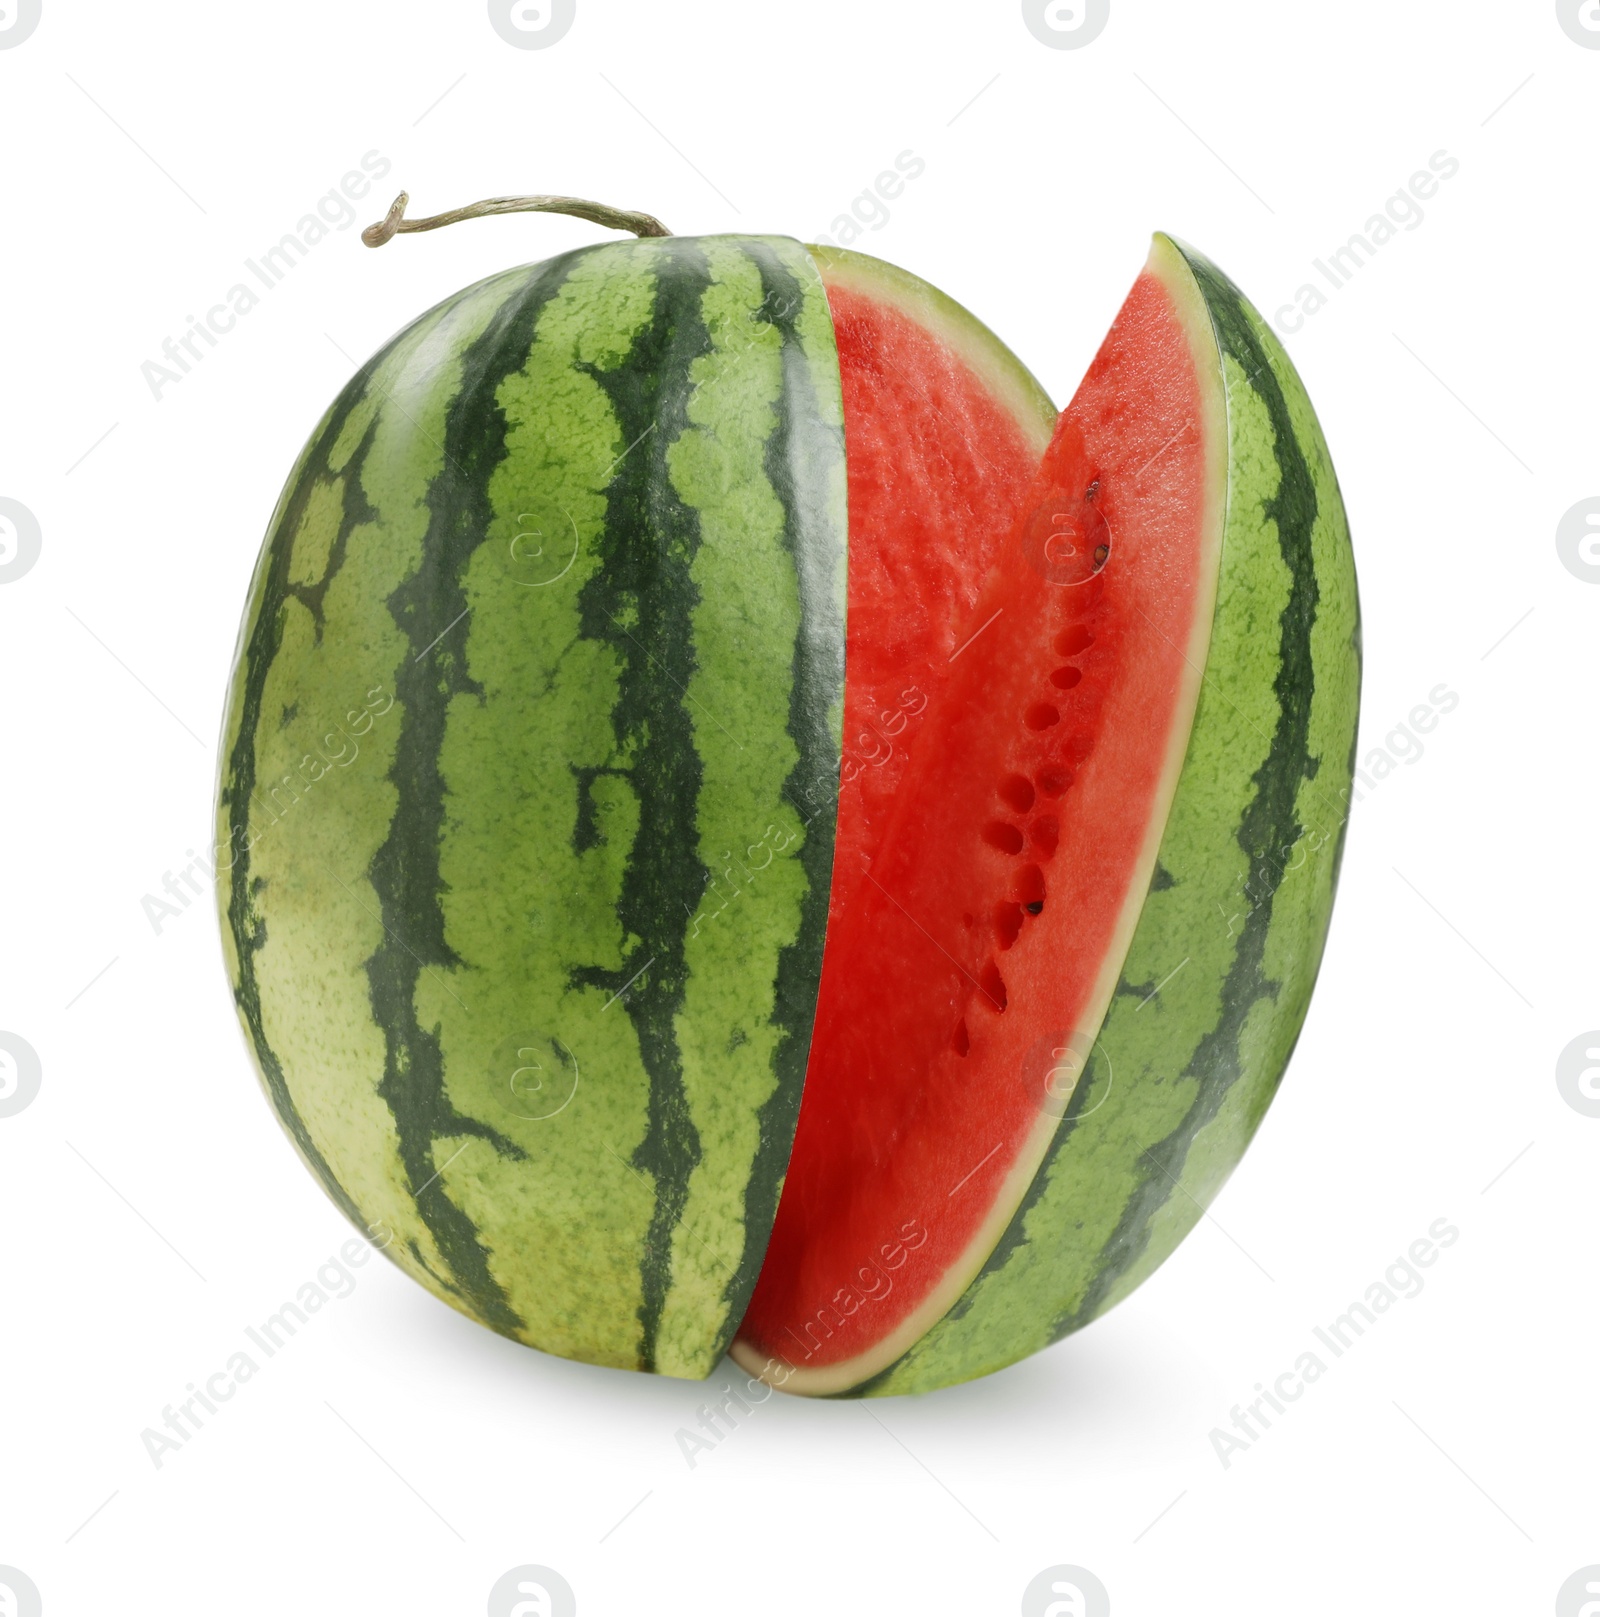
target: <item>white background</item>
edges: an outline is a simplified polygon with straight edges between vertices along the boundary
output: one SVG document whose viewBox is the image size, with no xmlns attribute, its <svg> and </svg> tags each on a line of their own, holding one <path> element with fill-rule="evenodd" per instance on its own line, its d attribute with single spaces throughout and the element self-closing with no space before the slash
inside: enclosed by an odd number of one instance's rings
<svg viewBox="0 0 1600 1617">
<path fill-rule="evenodd" d="M 1569 40 L 1552 4 L 1114 0 L 1105 33 L 1081 50 L 1039 44 L 1011 0 L 991 4 L 580 0 L 571 33 L 547 50 L 509 47 L 476 3 L 210 5 L 44 0 L 41 26 L 0 58 L 0 488 L 39 519 L 41 559 L 0 591 L 1 1024 L 40 1053 L 39 1098 L 0 1126 L 0 1559 L 38 1584 L 46 1613 L 478 1613 L 508 1567 L 543 1562 L 572 1583 L 581 1613 L 1013 1613 L 1041 1568 L 1075 1562 L 1104 1581 L 1115 1613 L 1548 1612 L 1572 1572 L 1600 1559 L 1594 1195 L 1600 1128 L 1557 1092 L 1557 1054 L 1600 1019 L 1594 938 L 1598 590 L 1560 565 L 1554 530 L 1568 507 L 1596 493 L 1598 52 Z M 1460 703 L 1356 811 L 1322 983 L 1279 1100 L 1210 1218 L 1130 1302 L 1050 1351 L 988 1380 L 916 1400 L 822 1403 L 774 1397 L 691 1470 L 677 1443 L 705 1389 L 544 1358 L 489 1334 L 377 1262 L 158 1471 L 139 1438 L 350 1237 L 277 1128 L 253 1080 L 225 987 L 209 896 L 155 934 L 140 903 L 208 837 L 216 734 L 245 585 L 275 496 L 304 437 L 357 362 L 423 308 L 476 277 L 602 236 L 579 221 L 515 217 L 364 250 L 357 234 L 404 184 L 422 213 L 505 192 L 560 190 L 657 212 L 677 233 L 747 229 L 816 236 L 908 148 L 927 168 L 857 245 L 927 276 L 988 320 L 1064 402 L 1161 227 L 1209 252 L 1270 314 L 1440 149 L 1461 172 L 1288 342 L 1331 440 L 1354 528 L 1366 630 L 1363 757 L 1442 682 Z M 371 199 L 158 403 L 139 371 L 373 149 L 395 165 Z M 1209 1437 L 1441 1216 L 1462 1232 L 1425 1280 L 1227 1469 Z"/>
</svg>

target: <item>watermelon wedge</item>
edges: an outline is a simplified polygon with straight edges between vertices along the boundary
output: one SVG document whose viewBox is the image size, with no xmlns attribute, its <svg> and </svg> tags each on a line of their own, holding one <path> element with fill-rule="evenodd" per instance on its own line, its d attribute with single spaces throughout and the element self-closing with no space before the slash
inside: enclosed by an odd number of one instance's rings
<svg viewBox="0 0 1600 1617">
<path fill-rule="evenodd" d="M 1287 355 L 1234 287 L 1201 257 L 1163 237 L 1064 415 L 991 331 L 922 280 L 870 258 L 775 237 L 664 237 L 652 232 L 499 274 L 447 299 L 384 345 L 336 399 L 291 475 L 255 569 L 225 720 L 215 859 L 230 987 L 267 1097 L 304 1161 L 343 1212 L 407 1274 L 457 1310 L 530 1347 L 609 1366 L 704 1378 L 724 1355 L 785 1390 L 822 1395 L 916 1392 L 979 1375 L 1044 1347 L 1123 1297 L 1174 1249 L 1241 1156 L 1275 1090 L 1304 1017 L 1331 913 L 1355 740 L 1360 638 L 1348 532 L 1327 448 Z"/>
</svg>

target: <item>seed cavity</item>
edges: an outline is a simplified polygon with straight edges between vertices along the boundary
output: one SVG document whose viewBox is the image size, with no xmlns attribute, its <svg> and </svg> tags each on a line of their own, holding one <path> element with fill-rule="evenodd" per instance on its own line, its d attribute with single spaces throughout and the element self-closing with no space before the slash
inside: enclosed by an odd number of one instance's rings
<svg viewBox="0 0 1600 1617">
<path fill-rule="evenodd" d="M 1086 650 L 1094 641 L 1093 632 L 1081 625 L 1075 625 L 1063 631 L 1056 636 L 1052 644 L 1057 654 L 1066 657 L 1077 655 Z"/>
<path fill-rule="evenodd" d="M 985 967 L 979 978 L 979 986 L 986 998 L 997 1012 L 1003 1013 L 1007 1005 L 1006 989 L 997 965 L 991 960 Z"/>
<path fill-rule="evenodd" d="M 1059 722 L 1061 716 L 1059 710 L 1050 703 L 1040 701 L 1030 705 L 1024 715 L 1025 722 L 1030 729 L 1040 731 L 1050 728 Z"/>
<path fill-rule="evenodd" d="M 1034 786 L 1027 778 L 1019 774 L 1012 774 L 1003 779 L 998 789 L 998 794 L 1004 803 L 1016 813 L 1025 815 L 1033 806 L 1036 794 Z"/>
<path fill-rule="evenodd" d="M 991 846 L 1008 855 L 1015 855 L 1021 852 L 1024 845 L 1024 839 L 1021 831 L 1015 826 L 1005 821 L 991 821 L 984 828 L 982 834 L 985 841 Z"/>
<path fill-rule="evenodd" d="M 998 944 L 1002 951 L 1011 949 L 1019 934 L 1023 923 L 1023 906 L 1015 902 L 1001 902 L 995 908 L 995 928 Z"/>
<path fill-rule="evenodd" d="M 951 1043 L 955 1054 L 961 1057 L 966 1057 L 970 1049 L 970 1039 L 964 1017 L 956 1026 L 953 1032 Z"/>
<path fill-rule="evenodd" d="M 1081 668 L 1070 665 L 1065 665 L 1054 670 L 1050 676 L 1051 683 L 1060 689 L 1069 690 L 1075 687 L 1081 680 L 1083 676 Z"/>
<path fill-rule="evenodd" d="M 1022 833 L 1007 820 L 990 820 L 984 827 L 984 840 L 991 847 L 999 847 L 1001 854 L 1022 854 Z"/>
<path fill-rule="evenodd" d="M 1055 798 L 1064 794 L 1074 782 L 1076 772 L 1069 766 L 1043 768 L 1036 777 L 1040 793 L 1047 797 Z"/>
<path fill-rule="evenodd" d="M 1046 888 L 1042 871 L 1037 863 L 1029 863 L 1019 868 L 1012 885 L 1012 896 L 1017 902 L 1030 909 L 1035 904 L 1042 905 L 1046 895 Z"/>
</svg>

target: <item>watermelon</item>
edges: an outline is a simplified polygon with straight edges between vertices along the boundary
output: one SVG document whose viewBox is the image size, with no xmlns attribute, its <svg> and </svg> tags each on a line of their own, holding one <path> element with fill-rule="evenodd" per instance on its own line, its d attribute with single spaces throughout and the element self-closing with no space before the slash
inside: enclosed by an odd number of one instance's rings
<svg viewBox="0 0 1600 1617">
<path fill-rule="evenodd" d="M 1327 450 L 1287 356 L 1235 288 L 1204 260 L 1162 237 L 1074 402 L 1063 415 L 988 328 L 920 279 L 864 256 L 775 238 L 650 235 L 498 274 L 440 303 L 363 365 L 314 432 L 281 497 L 252 579 L 227 707 L 217 804 L 218 904 L 234 1000 L 266 1094 L 301 1157 L 344 1213 L 423 1287 L 482 1324 L 539 1349 L 604 1365 L 704 1378 L 725 1355 L 791 1392 L 915 1392 L 984 1373 L 1044 1346 L 1119 1300 L 1173 1250 L 1241 1155 L 1275 1089 L 1304 1015 L 1328 923 L 1350 779 L 1360 650 L 1348 536 Z"/>
</svg>

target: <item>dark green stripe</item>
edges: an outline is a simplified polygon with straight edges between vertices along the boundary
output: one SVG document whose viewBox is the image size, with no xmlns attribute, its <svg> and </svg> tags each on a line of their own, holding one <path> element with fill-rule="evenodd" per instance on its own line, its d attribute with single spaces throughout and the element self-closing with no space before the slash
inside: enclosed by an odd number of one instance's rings
<svg viewBox="0 0 1600 1617">
<path fill-rule="evenodd" d="M 489 1255 L 471 1218 L 451 1200 L 433 1150 L 438 1140 L 482 1138 L 503 1157 L 521 1159 L 522 1149 L 487 1123 L 456 1110 L 447 1095 L 438 1028 L 419 1025 L 414 994 L 423 970 L 447 971 L 461 963 L 446 937 L 439 863 L 445 792 L 439 762 L 450 702 L 460 695 L 480 695 L 462 655 L 468 632 L 464 571 L 493 520 L 488 481 L 506 454 L 507 423 L 495 392 L 527 359 L 538 317 L 581 254 L 568 254 L 528 273 L 463 356 L 460 389 L 446 416 L 442 469 L 428 490 L 429 521 L 420 566 L 387 599 L 388 610 L 411 647 L 395 674 L 395 694 L 403 716 L 390 778 L 399 793 L 394 820 L 367 873 L 380 904 L 386 939 L 366 964 L 373 1016 L 385 1034 L 385 1071 L 377 1090 L 394 1115 L 400 1151 L 418 1209 L 461 1294 L 483 1321 L 508 1335 L 522 1323 L 490 1269 Z"/>
<path fill-rule="evenodd" d="M 796 1127 L 810 1045 L 828 916 L 837 816 L 836 797 L 817 810 L 815 783 L 837 781 L 840 762 L 832 718 L 842 697 L 844 633 L 838 601 L 839 537 L 832 513 L 810 503 L 826 480 L 819 468 L 844 464 L 843 434 L 826 426 L 833 412 L 821 407 L 799 328 L 806 289 L 768 244 L 752 241 L 745 250 L 761 267 L 763 293 L 762 318 L 782 335 L 783 386 L 776 408 L 778 422 L 765 451 L 764 470 L 784 509 L 784 544 L 794 558 L 800 587 L 801 623 L 794 650 L 793 685 L 787 729 L 799 755 L 783 792 L 806 828 L 800 858 L 807 882 L 796 937 L 780 951 L 772 1022 L 782 1030 L 773 1063 L 778 1084 L 761 1109 L 759 1142 L 745 1193 L 744 1248 L 724 1293 L 729 1312 L 717 1355 L 725 1351 L 749 1302 L 767 1246 Z M 803 484 L 793 474 L 796 463 L 806 468 Z"/>
<path fill-rule="evenodd" d="M 645 1136 L 632 1154 L 632 1164 L 653 1179 L 655 1203 L 641 1258 L 640 1357 L 642 1368 L 654 1369 L 657 1336 L 671 1278 L 672 1241 L 702 1149 L 686 1098 L 675 1020 L 683 1004 L 688 977 L 685 953 L 688 925 L 712 874 L 697 855 L 697 809 L 702 773 L 686 691 L 695 667 L 692 613 L 700 598 L 689 571 L 700 542 L 699 518 L 674 494 L 666 456 L 689 424 L 690 364 L 712 350 L 699 305 L 710 279 L 703 252 L 691 243 L 674 241 L 657 250 L 654 314 L 620 367 L 582 366 L 605 393 L 617 417 L 626 449 L 609 485 L 599 567 L 580 592 L 581 636 L 608 644 L 619 659 L 618 697 L 610 717 L 619 757 L 628 760 L 629 780 L 639 800 L 640 820 L 615 907 L 627 937 L 635 941 L 618 968 L 578 967 L 573 986 L 593 986 L 617 996 L 634 1029 L 650 1085 Z"/>
</svg>

